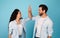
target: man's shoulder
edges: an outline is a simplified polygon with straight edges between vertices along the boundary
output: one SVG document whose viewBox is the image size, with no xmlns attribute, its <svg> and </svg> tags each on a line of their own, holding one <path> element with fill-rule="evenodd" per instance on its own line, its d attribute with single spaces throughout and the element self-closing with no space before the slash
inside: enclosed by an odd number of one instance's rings
<svg viewBox="0 0 60 38">
<path fill-rule="evenodd" d="M 48 16 L 47 22 L 48 21 L 49 23 L 53 23 L 52 19 Z"/>
<path fill-rule="evenodd" d="M 41 17 L 38 15 L 34 17 L 39 18 Z"/>
</svg>

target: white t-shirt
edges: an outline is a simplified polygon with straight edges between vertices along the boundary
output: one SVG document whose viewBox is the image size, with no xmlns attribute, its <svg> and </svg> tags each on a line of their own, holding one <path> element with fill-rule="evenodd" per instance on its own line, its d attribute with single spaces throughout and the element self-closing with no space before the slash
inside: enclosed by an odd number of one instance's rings
<svg viewBox="0 0 60 38">
<path fill-rule="evenodd" d="M 48 37 L 46 36 L 52 36 L 53 28 L 53 23 L 51 19 L 47 16 L 46 18 L 43 18 L 39 16 L 35 16 L 37 17 L 33 17 L 32 20 L 35 20 L 34 32 L 33 33 L 33 38 L 35 37 L 46 38 Z"/>
<path fill-rule="evenodd" d="M 23 35 L 22 34 L 24 28 L 22 24 L 19 24 L 18 27 L 18 31 L 19 35 Z"/>
</svg>

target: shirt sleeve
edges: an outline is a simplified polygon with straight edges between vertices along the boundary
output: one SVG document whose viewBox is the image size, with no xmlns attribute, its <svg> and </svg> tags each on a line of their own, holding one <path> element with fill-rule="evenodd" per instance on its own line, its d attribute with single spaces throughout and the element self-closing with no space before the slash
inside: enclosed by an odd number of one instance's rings
<svg viewBox="0 0 60 38">
<path fill-rule="evenodd" d="M 25 20 L 24 18 L 24 22 L 26 22 L 30 20 L 30 18 L 26 18 Z"/>
<path fill-rule="evenodd" d="M 38 15 L 33 17 L 32 16 L 32 20 L 36 21 L 39 17 L 40 19 L 40 16 Z"/>
<path fill-rule="evenodd" d="M 26 22 L 30 19 L 28 18 L 26 19 L 22 19 L 22 22 L 21 22 L 23 26 L 23 29 L 26 33 L 26 27 L 25 26 Z"/>
<path fill-rule="evenodd" d="M 23 31 L 26 32 L 26 28 L 23 24 Z"/>
<path fill-rule="evenodd" d="M 31 18 L 33 19 L 31 20 L 36 20 L 36 16 Z"/>
<path fill-rule="evenodd" d="M 9 23 L 9 34 L 12 34 L 13 29 L 12 28 L 12 23 Z"/>
<path fill-rule="evenodd" d="M 35 25 L 34 28 L 33 34 L 33 38 L 35 37 L 35 34 L 37 29 L 37 25 Z"/>
<path fill-rule="evenodd" d="M 48 36 L 52 36 L 53 30 L 53 22 L 51 20 L 48 24 Z"/>
</svg>

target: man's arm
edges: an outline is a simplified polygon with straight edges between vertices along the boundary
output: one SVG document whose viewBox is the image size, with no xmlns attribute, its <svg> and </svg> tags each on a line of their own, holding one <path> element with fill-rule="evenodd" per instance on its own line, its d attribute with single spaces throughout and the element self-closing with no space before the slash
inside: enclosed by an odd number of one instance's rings
<svg viewBox="0 0 60 38">
<path fill-rule="evenodd" d="M 48 38 L 51 38 L 51 36 L 48 36 Z"/>
<path fill-rule="evenodd" d="M 10 34 L 9 33 L 8 38 L 12 38 Z"/>
<path fill-rule="evenodd" d="M 52 38 L 53 28 L 53 22 L 51 20 L 48 24 L 48 38 Z"/>
<path fill-rule="evenodd" d="M 28 8 L 28 15 L 31 20 L 32 18 L 32 10 L 30 5 Z"/>
</svg>

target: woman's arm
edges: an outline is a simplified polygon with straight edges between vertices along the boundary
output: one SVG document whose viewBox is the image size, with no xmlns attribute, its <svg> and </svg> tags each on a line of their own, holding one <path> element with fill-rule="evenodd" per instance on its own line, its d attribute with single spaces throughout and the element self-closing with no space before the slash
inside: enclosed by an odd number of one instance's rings
<svg viewBox="0 0 60 38">
<path fill-rule="evenodd" d="M 12 27 L 12 23 L 10 21 L 8 31 L 9 31 L 8 36 L 8 38 L 12 38 L 13 31 Z"/>
</svg>

